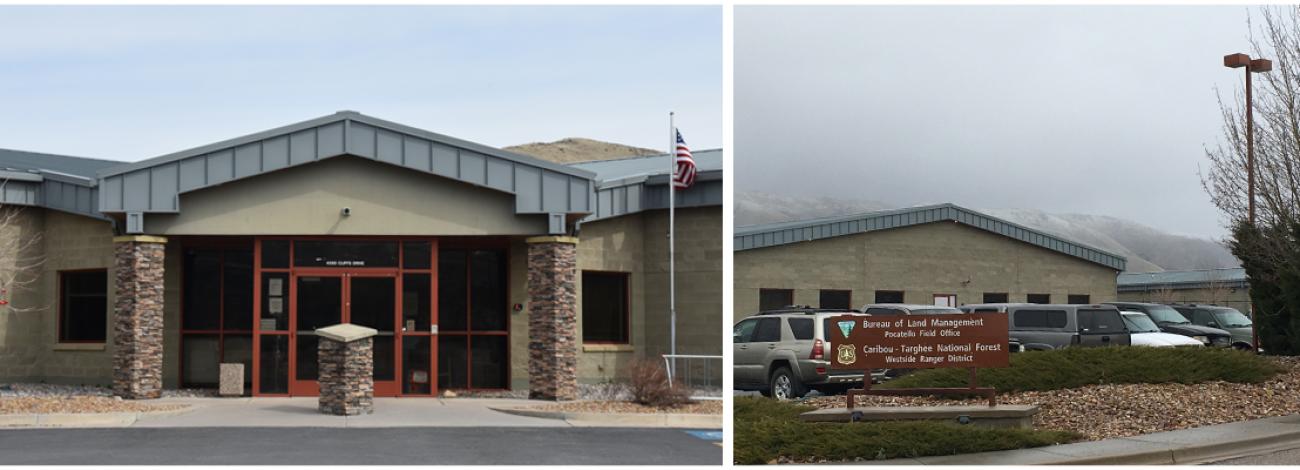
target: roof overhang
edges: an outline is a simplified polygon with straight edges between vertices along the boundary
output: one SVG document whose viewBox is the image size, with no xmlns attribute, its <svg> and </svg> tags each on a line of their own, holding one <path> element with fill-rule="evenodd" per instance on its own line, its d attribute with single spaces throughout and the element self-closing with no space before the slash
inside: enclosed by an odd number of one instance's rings
<svg viewBox="0 0 1300 470">
<path fill-rule="evenodd" d="M 516 214 L 547 214 L 553 222 L 567 220 L 593 212 L 594 173 L 379 119 L 350 111 L 343 111 L 331 115 L 142 161 L 109 168 L 98 173 L 100 193 L 98 208 L 103 213 L 127 213 L 128 233 L 143 226 L 131 223 L 149 213 L 176 213 L 181 211 L 179 195 L 274 171 L 345 155 L 369 159 L 515 195 Z"/>
<path fill-rule="evenodd" d="M 946 221 L 954 222 L 1008 237 L 1033 245 L 1122 271 L 1126 265 L 1125 257 L 1074 242 L 951 204 L 942 204 L 847 216 L 736 228 L 733 240 L 733 251 L 742 251 L 896 228 Z"/>
</svg>

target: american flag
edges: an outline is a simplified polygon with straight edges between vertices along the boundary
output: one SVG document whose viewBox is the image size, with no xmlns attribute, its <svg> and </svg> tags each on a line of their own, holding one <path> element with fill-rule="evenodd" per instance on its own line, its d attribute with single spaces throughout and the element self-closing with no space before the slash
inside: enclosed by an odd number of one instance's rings
<svg viewBox="0 0 1300 470">
<path fill-rule="evenodd" d="M 678 189 L 686 189 L 693 185 L 696 175 L 696 167 L 692 155 L 679 130 L 674 130 L 676 135 L 676 169 L 673 176 L 673 186 Z"/>
</svg>

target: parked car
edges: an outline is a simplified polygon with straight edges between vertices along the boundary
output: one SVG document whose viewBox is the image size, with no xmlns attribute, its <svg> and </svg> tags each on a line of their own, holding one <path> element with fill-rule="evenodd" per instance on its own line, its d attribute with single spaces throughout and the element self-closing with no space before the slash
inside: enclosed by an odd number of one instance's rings
<svg viewBox="0 0 1300 470">
<path fill-rule="evenodd" d="M 1131 346 L 1163 347 L 1181 347 L 1185 346 L 1196 347 L 1204 347 L 1205 343 L 1193 338 L 1177 334 L 1162 332 L 1160 327 L 1145 313 L 1133 311 L 1121 311 L 1122 318 L 1131 336 Z"/>
<path fill-rule="evenodd" d="M 829 318 L 845 315 L 863 315 L 856 310 L 798 307 L 761 312 L 737 322 L 733 329 L 733 371 L 734 387 L 738 390 L 754 390 L 781 400 L 803 397 L 811 388 L 827 394 L 840 392 L 854 385 L 861 385 L 864 374 L 860 371 L 832 370 L 830 366 L 831 353 L 827 333 L 834 330 Z M 883 375 L 883 371 L 873 371 L 872 376 Z"/>
<path fill-rule="evenodd" d="M 963 313 L 959 309 L 952 307 L 918 304 L 876 303 L 865 305 L 860 312 L 872 315 L 912 315 L 935 314 L 956 314 Z"/>
<path fill-rule="evenodd" d="M 1174 308 L 1166 305 L 1151 303 L 1125 302 L 1106 302 L 1106 304 L 1115 306 L 1123 311 L 1134 311 L 1144 313 L 1159 327 L 1162 332 L 1177 334 L 1192 338 L 1208 346 L 1227 347 L 1231 345 L 1231 336 L 1229 332 L 1222 329 L 1195 324 Z"/>
<path fill-rule="evenodd" d="M 1118 309 L 1112 305 L 1007 304 L 1003 309 L 1008 315 L 1010 334 L 1019 339 L 1025 350 L 1048 350 L 1071 347 L 1129 346 L 1132 341 Z M 971 305 L 973 311 L 980 307 Z"/>
<path fill-rule="evenodd" d="M 1230 334 L 1232 347 L 1243 350 L 1257 350 L 1253 343 L 1252 322 L 1250 318 L 1234 308 L 1208 305 L 1186 304 L 1173 304 L 1172 307 L 1195 324 L 1224 330 Z"/>
</svg>

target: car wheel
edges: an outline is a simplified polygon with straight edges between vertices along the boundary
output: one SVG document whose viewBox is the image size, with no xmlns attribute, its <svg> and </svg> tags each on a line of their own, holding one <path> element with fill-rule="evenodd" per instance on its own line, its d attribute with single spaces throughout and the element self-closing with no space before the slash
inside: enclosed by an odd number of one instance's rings
<svg viewBox="0 0 1300 470">
<path fill-rule="evenodd" d="M 788 400 L 802 397 L 805 392 L 803 385 L 793 374 L 788 367 L 781 367 L 772 373 L 769 389 L 771 396 L 779 400 Z"/>
</svg>

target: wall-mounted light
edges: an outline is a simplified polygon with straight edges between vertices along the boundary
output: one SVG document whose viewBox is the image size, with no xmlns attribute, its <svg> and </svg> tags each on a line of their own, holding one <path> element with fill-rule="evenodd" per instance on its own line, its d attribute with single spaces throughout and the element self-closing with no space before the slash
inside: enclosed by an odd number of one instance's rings
<svg viewBox="0 0 1300 470">
<path fill-rule="evenodd" d="M 341 216 L 346 217 L 350 216 L 352 211 L 350 207 L 343 207 L 341 210 Z"/>
</svg>

